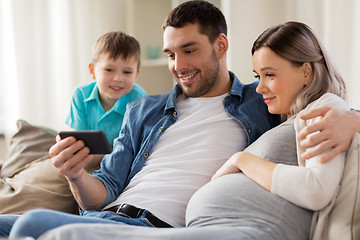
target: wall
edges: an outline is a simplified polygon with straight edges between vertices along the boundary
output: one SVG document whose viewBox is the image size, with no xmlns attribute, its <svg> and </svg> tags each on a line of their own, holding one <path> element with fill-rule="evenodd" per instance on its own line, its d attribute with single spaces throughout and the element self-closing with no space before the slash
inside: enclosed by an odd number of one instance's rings
<svg viewBox="0 0 360 240">
<path fill-rule="evenodd" d="M 229 69 L 233 71 L 243 83 L 248 83 L 253 81 L 252 62 L 251 51 L 252 44 L 259 34 L 268 27 L 279 23 L 283 21 L 283 15 L 278 13 L 284 12 L 283 0 L 271 0 L 273 1 L 256 0 L 248 1 L 224 0 L 222 3 L 222 8 L 228 24 L 228 34 L 230 45 L 228 53 L 228 63 Z"/>
</svg>

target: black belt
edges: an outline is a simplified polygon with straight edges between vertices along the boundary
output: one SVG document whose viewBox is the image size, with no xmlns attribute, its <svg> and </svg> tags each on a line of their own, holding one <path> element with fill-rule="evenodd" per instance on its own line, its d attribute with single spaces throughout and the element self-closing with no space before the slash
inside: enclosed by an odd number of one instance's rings
<svg viewBox="0 0 360 240">
<path fill-rule="evenodd" d="M 130 218 L 139 218 L 143 217 L 147 219 L 150 223 L 156 227 L 163 228 L 172 228 L 172 226 L 161 220 L 154 215 L 150 212 L 148 211 L 147 210 L 143 216 L 145 209 L 138 208 L 129 204 L 120 204 L 107 209 L 102 210 L 105 211 L 111 211 L 116 213 L 122 216 Z"/>
</svg>

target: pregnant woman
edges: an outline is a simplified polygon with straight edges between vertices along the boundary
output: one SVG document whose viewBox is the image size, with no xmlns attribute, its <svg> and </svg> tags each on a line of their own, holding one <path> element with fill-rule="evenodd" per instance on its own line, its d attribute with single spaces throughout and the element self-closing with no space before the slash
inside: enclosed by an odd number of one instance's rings
<svg viewBox="0 0 360 240">
<path fill-rule="evenodd" d="M 308 239 L 312 217 L 312 210 L 319 210 L 329 204 L 337 191 L 344 167 L 345 153 L 341 153 L 328 163 L 322 164 L 318 159 L 321 155 L 305 160 L 299 156 L 307 149 L 302 149 L 297 143 L 296 134 L 303 127 L 311 122 L 305 122 L 297 116 L 299 112 L 303 113 L 317 107 L 325 105 L 343 109 L 348 109 L 345 99 L 345 85 L 340 75 L 332 64 L 325 50 L 311 29 L 304 24 L 297 22 L 287 22 L 287 23 L 270 28 L 260 35 L 253 45 L 252 51 L 253 59 L 253 69 L 259 81 L 257 92 L 262 94 L 270 113 L 281 114 L 286 121 L 277 127 L 265 133 L 254 143 L 243 152 L 236 153 L 220 168 L 214 176 L 215 180 L 206 185 L 194 195 L 188 206 L 187 213 L 188 227 L 216 225 L 235 227 L 238 231 L 238 239 Z"/>
</svg>

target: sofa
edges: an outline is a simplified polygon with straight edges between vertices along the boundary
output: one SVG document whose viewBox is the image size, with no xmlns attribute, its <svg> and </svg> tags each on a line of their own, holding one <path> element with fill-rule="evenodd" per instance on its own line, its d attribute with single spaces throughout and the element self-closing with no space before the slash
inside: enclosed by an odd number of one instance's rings
<svg viewBox="0 0 360 240">
<path fill-rule="evenodd" d="M 35 126 L 23 120 L 17 120 L 18 130 L 11 139 L 9 149 L 6 158 L 0 162 L 0 214 L 21 214 L 31 209 L 38 208 L 44 208 L 56 210 L 69 213 L 78 214 L 78 207 L 72 195 L 67 181 L 64 176 L 60 174 L 52 164 L 51 159 L 48 154 L 48 150 L 55 142 L 56 131 L 45 127 Z M 360 134 L 356 133 L 347 154 L 344 172 L 337 194 L 329 205 L 323 209 L 314 213 L 313 218 L 310 239 L 319 240 L 327 239 L 332 240 L 344 239 L 355 240 L 360 239 Z"/>
</svg>

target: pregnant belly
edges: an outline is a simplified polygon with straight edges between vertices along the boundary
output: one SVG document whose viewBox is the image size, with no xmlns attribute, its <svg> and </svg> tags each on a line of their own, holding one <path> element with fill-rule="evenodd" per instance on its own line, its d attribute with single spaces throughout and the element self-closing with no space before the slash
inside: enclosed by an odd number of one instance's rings
<svg viewBox="0 0 360 240">
<path fill-rule="evenodd" d="M 241 173 L 224 176 L 207 184 L 195 193 L 189 202 L 186 214 L 186 220 L 187 226 L 209 226 L 216 225 L 242 227 L 246 226 L 255 229 L 267 229 L 272 232 L 281 235 L 294 236 L 294 234 L 303 239 L 301 236 L 307 237 L 309 234 L 312 215 L 312 211 L 307 210 L 297 206 L 265 190 Z"/>
</svg>

